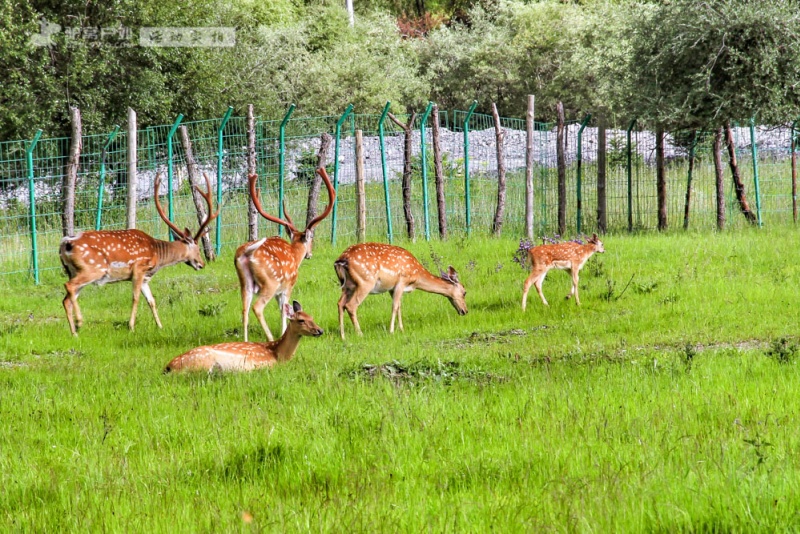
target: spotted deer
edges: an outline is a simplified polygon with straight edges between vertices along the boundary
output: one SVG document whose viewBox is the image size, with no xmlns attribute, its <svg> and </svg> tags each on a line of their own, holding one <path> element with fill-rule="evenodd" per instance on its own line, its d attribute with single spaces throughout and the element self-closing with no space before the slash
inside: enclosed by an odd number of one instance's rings
<svg viewBox="0 0 800 534">
<path fill-rule="evenodd" d="M 197 270 L 204 268 L 204 263 L 197 243 L 210 224 L 219 215 L 219 209 L 212 215 L 212 197 L 210 179 L 205 175 L 206 184 L 208 189 L 205 193 L 195 186 L 208 205 L 208 214 L 194 237 L 189 229 L 181 230 L 167 218 L 159 202 L 160 175 L 156 175 L 154 197 L 156 209 L 175 237 L 175 241 L 165 241 L 154 238 L 141 230 L 87 231 L 62 239 L 59 250 L 61 262 L 69 278 L 65 285 L 66 295 L 63 301 L 71 333 L 75 336 L 83 321 L 81 311 L 77 301 L 82 288 L 93 283 L 99 286 L 109 283 L 131 280 L 133 287 L 133 303 L 129 324 L 130 331 L 134 330 L 140 293 L 144 294 L 158 327 L 162 328 L 155 301 L 149 287 L 150 280 L 162 268 L 183 262 Z"/>
<path fill-rule="evenodd" d="M 324 332 L 314 321 L 312 317 L 303 311 L 299 303 L 295 300 L 292 306 L 286 305 L 285 313 L 289 320 L 287 329 L 278 340 L 265 343 L 245 342 L 235 342 L 197 347 L 173 359 L 165 368 L 164 373 L 176 371 L 250 371 L 288 361 L 292 359 L 303 336 L 320 337 Z"/>
<path fill-rule="evenodd" d="M 285 220 L 272 216 L 263 210 L 257 189 L 257 175 L 249 175 L 249 188 L 251 197 L 257 210 L 265 219 L 283 226 L 288 230 L 290 242 L 276 236 L 246 243 L 240 246 L 235 253 L 234 264 L 239 279 L 242 301 L 242 317 L 244 341 L 248 341 L 249 314 L 251 303 L 254 312 L 269 341 L 273 341 L 273 336 L 264 318 L 263 311 L 269 301 L 276 295 L 281 312 L 281 333 L 285 332 L 287 325 L 287 317 L 284 311 L 297 281 L 299 267 L 304 258 L 311 258 L 314 228 L 329 215 L 333 208 L 336 193 L 324 168 L 318 168 L 317 172 L 325 184 L 328 192 L 329 202 L 324 212 L 310 221 L 305 230 L 301 231 L 296 228 L 284 207 Z M 254 294 L 258 294 L 255 303 L 252 302 Z"/>
<path fill-rule="evenodd" d="M 364 299 L 370 294 L 390 292 L 393 300 L 391 320 L 389 332 L 393 334 L 396 317 L 401 332 L 403 328 L 401 308 L 402 295 L 416 289 L 445 296 L 461 316 L 468 314 L 465 300 L 466 290 L 459 280 L 457 272 L 452 266 L 438 277 L 427 271 L 411 253 L 400 247 L 376 243 L 355 244 L 346 249 L 333 264 L 342 289 L 342 294 L 338 303 L 340 332 L 341 338 L 345 340 L 344 325 L 344 311 L 346 310 L 358 335 L 362 334 L 357 317 L 357 309 Z"/>
<path fill-rule="evenodd" d="M 570 293 L 566 296 L 567 300 L 574 294 L 576 305 L 580 305 L 578 293 L 579 272 L 588 259 L 596 252 L 601 253 L 605 252 L 603 244 L 594 233 L 586 244 L 571 242 L 543 245 L 532 247 L 528 252 L 532 266 L 531 273 L 524 283 L 522 301 L 522 310 L 526 309 L 527 298 L 530 286 L 534 285 L 544 305 L 549 305 L 542 292 L 542 284 L 548 271 L 553 268 L 566 270 L 570 271 L 572 278 L 572 287 Z"/>
</svg>

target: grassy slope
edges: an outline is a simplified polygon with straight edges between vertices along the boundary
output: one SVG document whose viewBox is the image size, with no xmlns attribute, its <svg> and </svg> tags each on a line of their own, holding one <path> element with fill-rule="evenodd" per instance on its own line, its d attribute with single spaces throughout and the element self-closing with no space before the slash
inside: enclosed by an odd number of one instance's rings
<svg viewBox="0 0 800 534">
<path fill-rule="evenodd" d="M 553 271 L 543 286 L 551 306 L 545 309 L 533 292 L 525 315 L 518 304 L 525 273 L 510 260 L 515 241 L 478 239 L 432 244 L 436 252 L 458 269 L 468 290 L 469 316 L 458 317 L 444 298 L 416 292 L 404 297 L 405 334 L 388 335 L 389 297 L 371 296 L 360 309 L 364 337 L 338 341 L 336 307 L 338 289 L 331 264 L 338 252 L 323 244 L 306 264 L 294 296 L 327 332 L 322 339 L 305 339 L 294 362 L 269 371 L 237 376 L 162 376 L 160 369 L 173 356 L 197 344 L 236 339 L 240 328 L 238 286 L 229 255 L 199 274 L 182 265 L 159 273 L 152 285 L 165 327 L 159 332 L 143 301 L 136 334 L 126 331 L 130 284 L 86 289 L 81 299 L 86 323 L 79 339 L 70 338 L 61 306 L 63 278 L 49 272 L 39 288 L 14 278 L 2 279 L 0 342 L 0 485 L 0 528 L 221 531 L 242 526 L 241 511 L 252 513 L 254 527 L 294 530 L 529 530 L 786 527 L 797 524 L 800 483 L 796 425 L 800 379 L 795 365 L 780 365 L 764 356 L 766 342 L 797 333 L 800 260 L 796 230 L 785 229 L 716 235 L 608 236 L 605 255 L 594 257 L 582 273 L 582 308 L 560 298 L 569 291 L 568 276 Z M 411 368 L 411 379 L 368 378 L 361 372 L 362 364 L 395 361 Z M 689 370 L 684 360 L 687 342 L 700 348 Z M 427 243 L 409 246 L 419 258 L 431 262 Z M 277 329 L 277 310 L 271 303 L 267 320 Z"/>
</svg>

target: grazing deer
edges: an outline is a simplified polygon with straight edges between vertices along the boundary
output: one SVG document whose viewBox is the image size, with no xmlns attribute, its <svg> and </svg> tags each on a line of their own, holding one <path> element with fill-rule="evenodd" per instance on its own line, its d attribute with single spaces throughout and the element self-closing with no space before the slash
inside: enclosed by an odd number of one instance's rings
<svg viewBox="0 0 800 534">
<path fill-rule="evenodd" d="M 91 283 L 101 286 L 110 283 L 130 280 L 133 284 L 133 303 L 129 324 L 130 331 L 134 330 L 140 292 L 144 294 L 158 327 L 162 328 L 155 302 L 149 287 L 150 280 L 161 268 L 183 262 L 197 270 L 205 267 L 197 242 L 220 212 L 212 213 L 212 202 L 211 185 L 208 176 L 204 174 L 208 190 L 205 194 L 196 186 L 197 191 L 205 198 L 209 212 L 194 237 L 188 228 L 182 231 L 167 218 L 159 202 L 160 173 L 155 179 L 154 196 L 157 211 L 177 239 L 173 242 L 156 239 L 139 230 L 93 231 L 82 232 L 73 237 L 66 237 L 61 240 L 59 251 L 61 262 L 70 280 L 65 285 L 67 293 L 63 301 L 72 334 L 76 335 L 83 322 L 82 316 L 77 300 L 82 288 Z"/>
<path fill-rule="evenodd" d="M 328 191 L 329 202 L 324 212 L 310 221 L 305 230 L 301 231 L 296 228 L 284 207 L 285 220 L 271 216 L 263 210 L 257 189 L 257 175 L 249 176 L 250 195 L 257 210 L 266 220 L 285 226 L 289 233 L 290 243 L 276 236 L 246 243 L 240 246 L 235 253 L 234 264 L 239 278 L 242 301 L 242 316 L 244 340 L 248 340 L 249 313 L 254 293 L 258 294 L 253 309 L 269 341 L 273 341 L 273 336 L 265 321 L 263 311 L 268 302 L 277 294 L 281 315 L 281 333 L 285 332 L 287 325 L 287 317 L 284 310 L 291 297 L 292 290 L 297 280 L 299 266 L 304 258 L 312 257 L 312 245 L 315 226 L 327 217 L 333 209 L 336 193 L 324 168 L 318 168 L 317 172 L 324 182 Z"/>
<path fill-rule="evenodd" d="M 465 299 L 466 291 L 459 281 L 456 271 L 450 266 L 447 273 L 442 272 L 439 278 L 426 270 L 411 253 L 404 249 L 396 246 L 374 243 L 355 244 L 345 250 L 333 264 L 342 288 L 342 295 L 338 302 L 340 333 L 344 341 L 344 311 L 346 310 L 358 335 L 362 334 L 357 317 L 357 310 L 362 301 L 371 293 L 391 292 L 393 300 L 390 333 L 394 332 L 395 319 L 397 318 L 400 330 L 403 330 L 401 307 L 402 295 L 415 289 L 446 296 L 461 316 L 468 314 Z"/>
<path fill-rule="evenodd" d="M 524 283 L 522 302 L 522 310 L 526 309 L 527 298 L 530 286 L 534 285 L 544 305 L 549 305 L 542 292 L 542 284 L 548 271 L 552 268 L 569 270 L 572 277 L 572 287 L 570 293 L 565 297 L 569 299 L 574 293 L 576 305 L 580 305 L 578 291 L 579 272 L 588 259 L 596 252 L 601 253 L 605 252 L 602 242 L 593 234 L 586 244 L 571 242 L 543 245 L 532 247 L 528 252 L 532 266 L 531 273 Z"/>
<path fill-rule="evenodd" d="M 278 363 L 291 360 L 295 353 L 301 337 L 306 336 L 317 337 L 323 335 L 323 330 L 317 326 L 311 316 L 303 312 L 300 304 L 295 300 L 292 306 L 286 305 L 285 313 L 290 319 L 287 329 L 279 340 L 265 343 L 236 342 L 197 347 L 173 359 L 166 367 L 164 373 L 187 370 L 192 371 L 249 371 L 264 367 L 270 367 Z"/>
</svg>

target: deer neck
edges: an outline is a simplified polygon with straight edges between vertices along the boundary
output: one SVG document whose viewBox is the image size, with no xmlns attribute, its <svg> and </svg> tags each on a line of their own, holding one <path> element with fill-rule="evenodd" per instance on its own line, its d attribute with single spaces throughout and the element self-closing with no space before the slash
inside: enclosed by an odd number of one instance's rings
<svg viewBox="0 0 800 534">
<path fill-rule="evenodd" d="M 453 285 L 439 277 L 436 276 L 426 271 L 424 271 L 417 280 L 415 284 L 415 288 L 426 292 L 438 294 L 450 297 Z"/>
<path fill-rule="evenodd" d="M 171 241 L 155 240 L 154 244 L 157 254 L 156 270 L 176 264 L 185 261 L 187 257 L 187 245 L 180 241 Z"/>
<path fill-rule="evenodd" d="M 277 361 L 282 362 L 291 360 L 295 353 L 299 344 L 300 339 L 300 335 L 288 328 L 281 338 L 275 342 L 271 348 Z"/>
<path fill-rule="evenodd" d="M 295 261 L 298 266 L 300 265 L 305 258 L 306 254 L 306 246 L 304 242 L 298 241 L 292 241 L 290 244 Z"/>
</svg>

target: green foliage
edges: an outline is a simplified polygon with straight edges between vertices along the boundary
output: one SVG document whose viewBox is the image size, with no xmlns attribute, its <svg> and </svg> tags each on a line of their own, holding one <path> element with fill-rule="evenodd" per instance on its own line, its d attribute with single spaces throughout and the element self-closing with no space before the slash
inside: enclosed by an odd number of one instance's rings
<svg viewBox="0 0 800 534">
<path fill-rule="evenodd" d="M 631 88 L 639 114 L 673 126 L 700 128 L 721 125 L 724 121 L 747 120 L 757 115 L 761 122 L 781 122 L 795 115 L 800 105 L 800 17 L 794 4 L 780 0 L 750 1 L 718 0 L 703 2 L 678 0 L 641 10 L 636 25 L 636 37 L 633 48 L 631 70 L 633 77 Z"/>
</svg>

